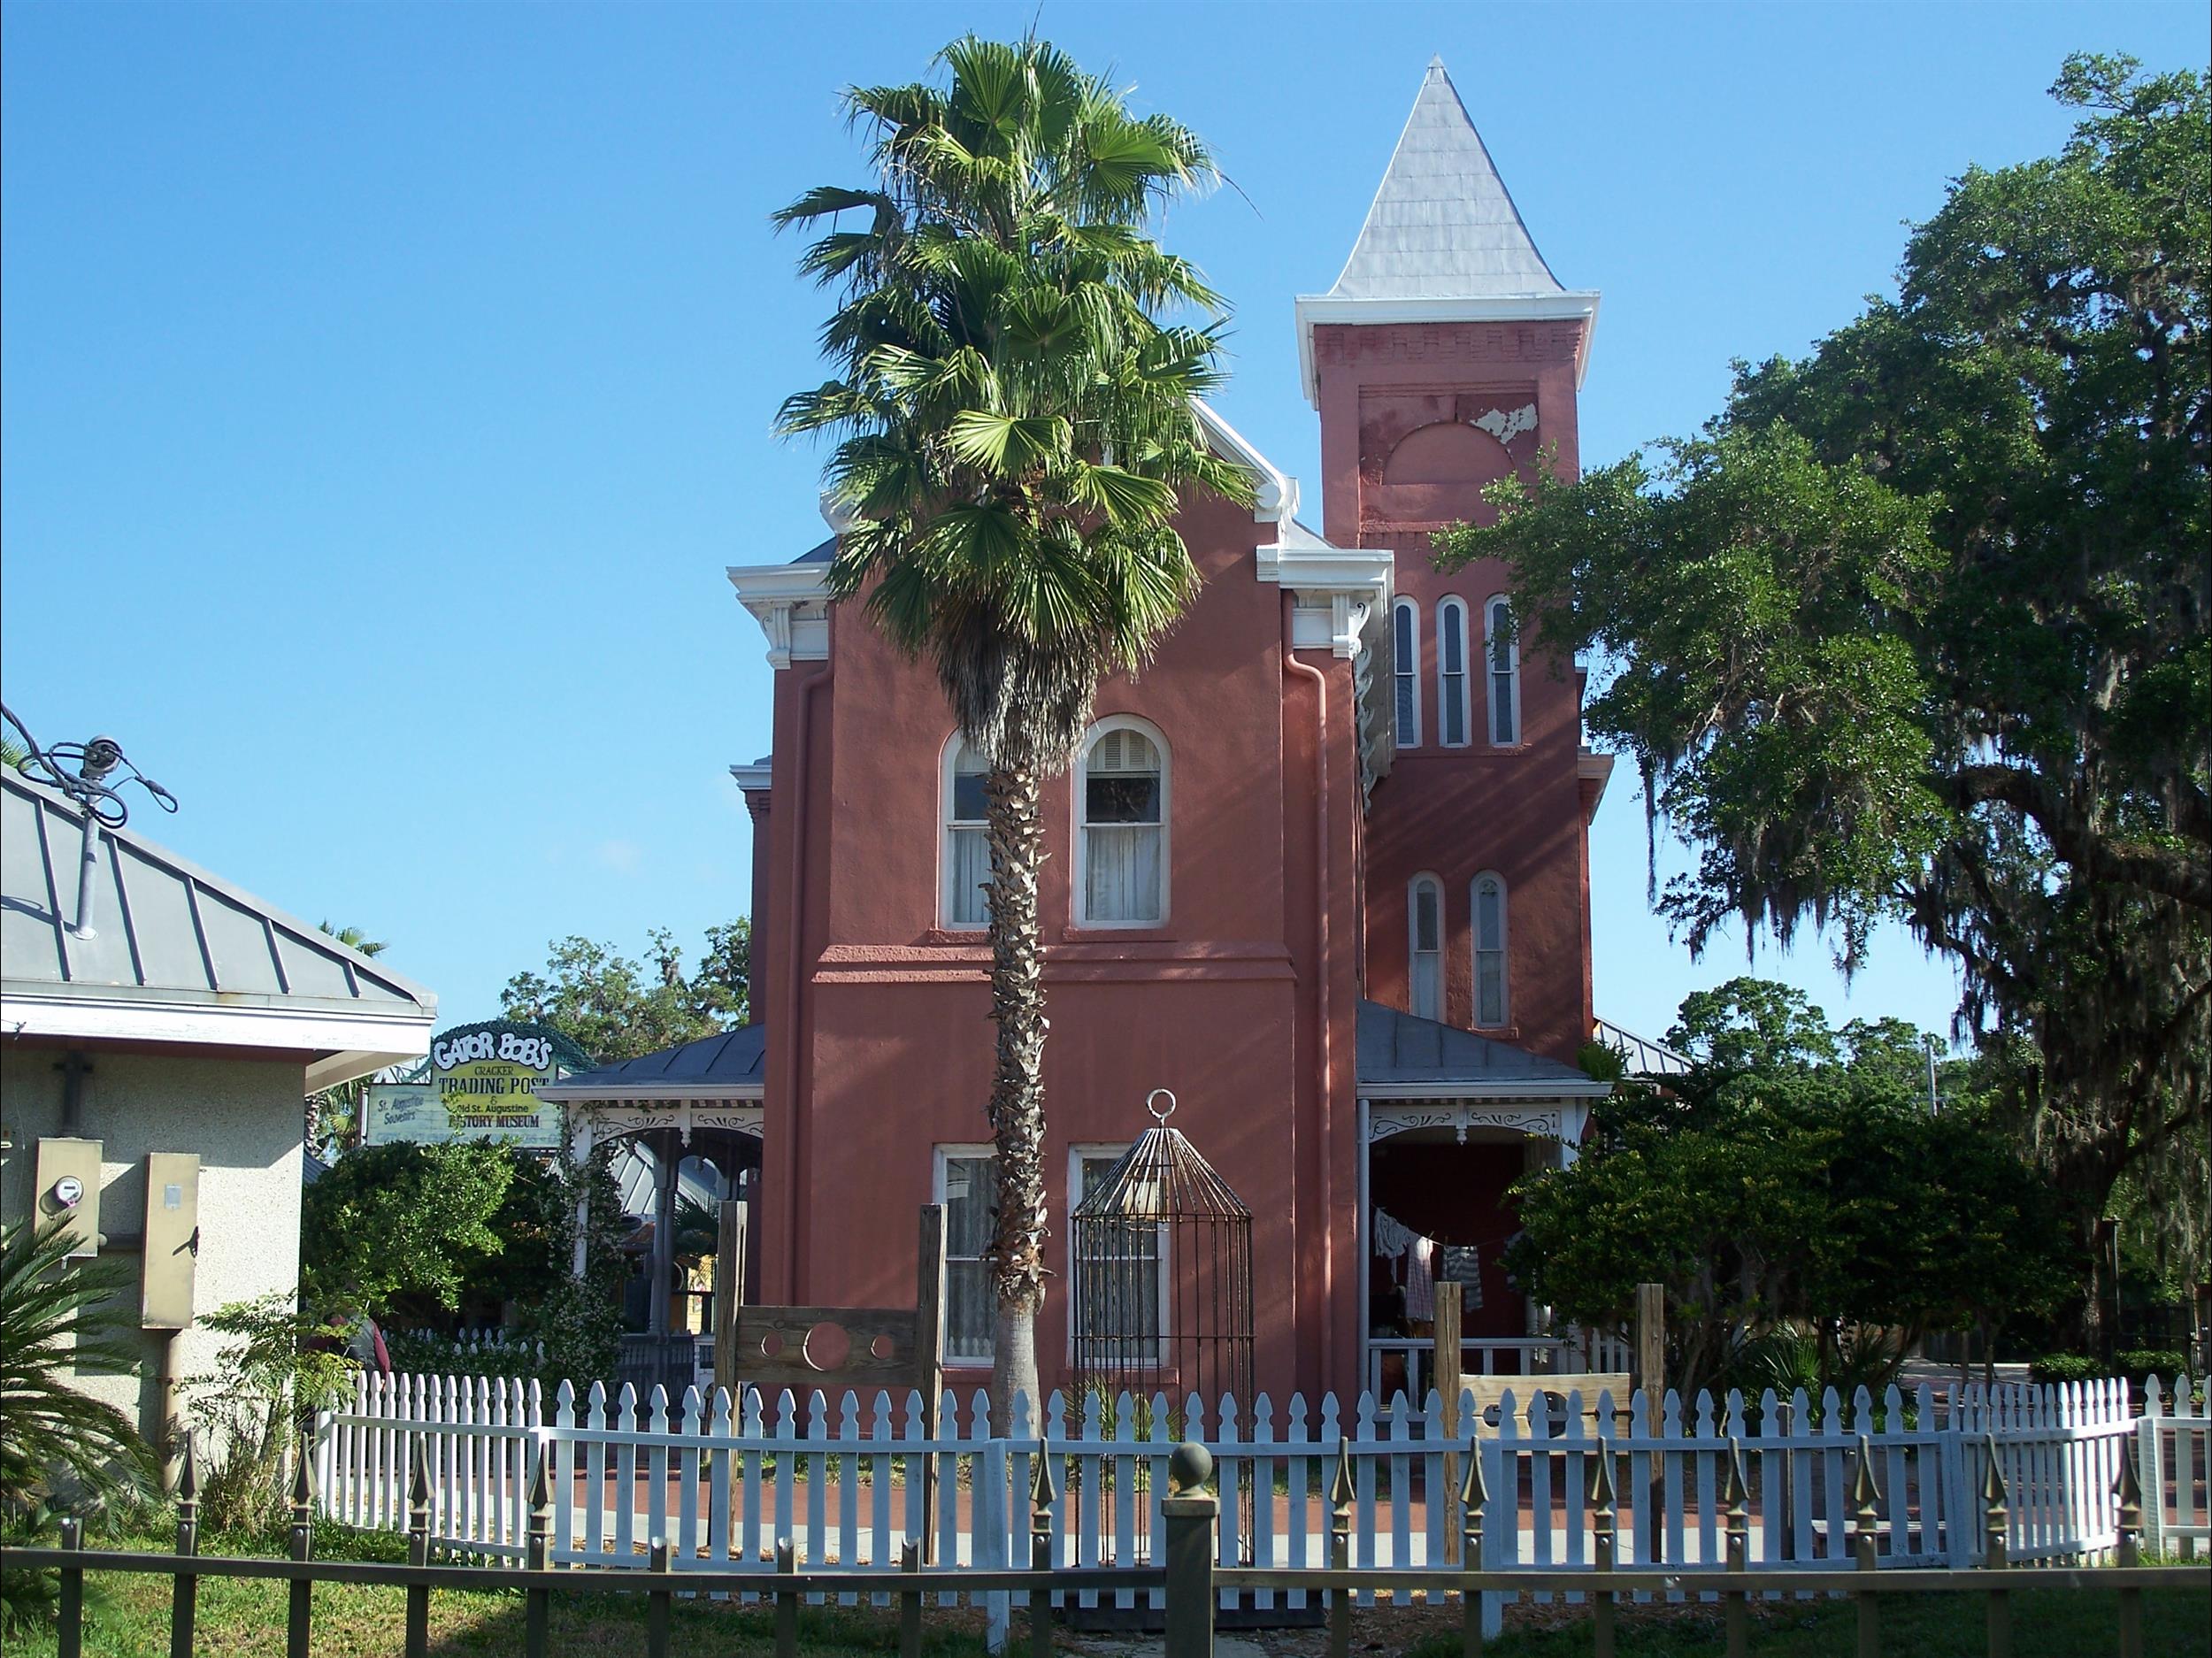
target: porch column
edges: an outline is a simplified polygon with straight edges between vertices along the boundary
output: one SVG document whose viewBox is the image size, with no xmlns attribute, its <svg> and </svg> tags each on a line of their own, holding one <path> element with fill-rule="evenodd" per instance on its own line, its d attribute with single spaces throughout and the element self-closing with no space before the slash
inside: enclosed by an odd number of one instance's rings
<svg viewBox="0 0 2212 1658">
<path fill-rule="evenodd" d="M 587 1271 L 589 1194 L 588 1186 L 580 1193 L 573 1219 L 572 1276 L 580 1282 Z M 592 1123 L 580 1107 L 574 1107 L 581 1120 L 576 1126 L 570 1142 L 572 1168 L 580 1174 L 590 1163 L 593 1145 Z"/>
<path fill-rule="evenodd" d="M 657 1336 L 666 1332 L 669 1284 L 673 1261 L 674 1200 L 683 1142 L 674 1132 L 667 1132 L 664 1138 L 657 1135 L 656 1154 L 654 1234 L 650 1262 L 652 1286 L 649 1301 L 648 1332 Z"/>
</svg>

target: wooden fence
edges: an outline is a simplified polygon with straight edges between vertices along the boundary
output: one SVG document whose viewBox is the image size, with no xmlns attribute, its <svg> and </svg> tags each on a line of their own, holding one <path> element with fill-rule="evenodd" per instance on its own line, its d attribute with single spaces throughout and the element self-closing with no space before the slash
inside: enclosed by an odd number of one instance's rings
<svg viewBox="0 0 2212 1658">
<path fill-rule="evenodd" d="M 742 1396 L 558 1391 L 549 1402 L 536 1386 L 474 1378 L 364 1379 L 352 1409 L 320 1421 L 315 1467 L 323 1512 L 351 1525 L 397 1529 L 407 1522 L 410 1471 L 425 1471 L 434 1542 L 486 1560 L 520 1559 L 526 1547 L 528 1474 L 541 1451 L 549 1469 L 553 1563 L 620 1570 L 643 1566 L 649 1539 L 668 1539 L 677 1571 L 772 1575 L 776 1541 L 790 1539 L 808 1561 L 848 1570 L 894 1571 L 909 1542 L 941 1565 L 999 1570 L 1026 1547 L 1020 1503 L 1041 1459 L 1054 1477 L 1048 1535 L 1056 1570 L 1151 1566 L 1168 1456 L 1185 1436 L 1208 1446 L 1224 1504 L 1216 1563 L 1225 1569 L 1300 1571 L 1326 1562 L 1330 1485 L 1340 1461 L 1351 1478 L 1353 1569 L 1375 1576 L 1462 1564 L 1460 1484 L 1471 1457 L 1492 1499 L 1480 1565 L 1486 1572 L 1577 1573 L 1595 1568 L 1597 1539 L 1590 1484 L 1601 1463 L 1617 1474 L 1619 1565 L 1712 1569 L 1724 1554 L 1726 1468 L 1740 1453 L 1746 1470 L 1747 1570 L 1758 1573 L 1848 1571 L 1857 1565 L 1847 1509 L 1862 1445 L 1878 1478 L 1880 1567 L 1962 1568 L 1986 1554 L 1983 1491 L 1992 1464 L 2011 1494 L 2010 1556 L 2016 1562 L 2108 1562 L 2119 1544 L 2116 1480 L 2131 1443 L 2150 1483 L 2153 1546 L 2204 1535 L 2207 1425 L 2201 1406 L 2155 1393 L 2137 1414 L 2123 1382 L 1886 1391 L 1882 1397 L 1666 1397 L 1655 1424 L 1640 1393 L 1586 1410 L 1575 1393 L 1503 1399 L 1489 1422 L 1462 1400 L 1472 1438 L 1445 1432 L 1439 1401 L 1270 1402 L 1069 1400 L 1055 1393 L 1038 1424 L 1020 1401 L 1010 1435 L 992 1438 L 984 1398 L 945 1397 L 936 1432 L 926 1432 L 919 1396 Z M 1307 1609 L 1306 1589 L 1248 1586 L 1256 1610 Z M 923 1468 L 948 1495 L 925 1525 Z M 1124 1585 L 1106 1597 L 1107 1609 L 1133 1610 L 1146 1593 Z M 1084 1589 L 1076 1606 L 1095 1611 L 1102 1591 Z"/>
</svg>

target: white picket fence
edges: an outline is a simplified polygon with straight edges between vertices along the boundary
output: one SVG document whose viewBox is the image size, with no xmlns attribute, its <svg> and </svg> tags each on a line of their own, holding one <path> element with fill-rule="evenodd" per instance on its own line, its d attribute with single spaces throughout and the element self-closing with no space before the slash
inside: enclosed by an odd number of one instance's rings
<svg viewBox="0 0 2212 1658">
<path fill-rule="evenodd" d="M 790 1538 L 807 1563 L 896 1570 L 902 1544 L 924 1536 L 926 1465 L 939 1492 L 933 1554 L 938 1564 L 995 1567 L 1027 1563 L 1031 1462 L 1042 1438 L 1056 1474 L 1051 1529 L 1055 1566 L 1148 1566 L 1169 1452 L 1186 1436 L 1210 1446 L 1219 1474 L 1221 1564 L 1317 1568 L 1329 1562 L 1330 1485 L 1344 1445 L 1353 1470 L 1352 1562 L 1365 1570 L 1428 1567 L 1455 1558 L 1461 1518 L 1447 1459 L 1464 1455 L 1469 1438 L 1443 1434 L 1440 1402 L 1304 1401 L 1151 1401 L 1050 1399 L 1040 1425 L 1019 1400 L 1010 1435 L 992 1437 L 984 1398 L 946 1395 L 936 1437 L 924 1435 L 919 1396 L 711 1397 L 562 1388 L 549 1402 L 534 1383 L 406 1376 L 363 1379 L 353 1407 L 320 1421 L 317 1485 L 325 1513 L 353 1526 L 403 1528 L 413 1457 L 424 1459 L 435 1541 L 477 1555 L 520 1558 L 538 1447 L 548 1449 L 557 1562 L 642 1566 L 649 1540 L 666 1538 L 677 1569 L 772 1571 L 775 1542 Z M 1749 1492 L 1751 1568 L 1848 1569 L 1847 1493 L 1861 1435 L 1875 1462 L 1883 1564 L 1971 1566 L 1984 1553 L 1982 1485 L 1993 1443 L 2008 1493 L 2011 1560 L 2105 1559 L 2117 1544 L 2116 1481 L 2131 1437 L 2164 1538 L 2203 1537 L 2207 1421 L 2185 1388 L 2163 1412 L 2156 1393 L 2139 1417 L 2121 1381 L 2046 1386 L 1947 1387 L 1821 1401 L 1666 1396 L 1655 1425 L 1637 1394 L 1626 1412 L 1511 1398 L 1478 1445 L 1486 1493 L 1482 1564 L 1493 1570 L 1588 1569 L 1594 1563 L 1587 1493 L 1597 1458 L 1613 1457 L 1621 1563 L 1717 1564 L 1724 1558 L 1722 1496 L 1731 1450 L 1741 1453 Z M 981 1597 L 1002 1630 L 1005 1597 Z M 1123 1608 L 1141 1592 L 1107 1592 Z"/>
<path fill-rule="evenodd" d="M 2187 1378 L 2177 1377 L 2168 1385 L 2153 1377 L 2146 1383 L 2142 1413 L 2139 1424 L 2139 1473 L 2144 1493 L 2144 1548 L 2153 1557 L 2171 1554 L 2193 1560 L 2212 1539 L 2212 1502 L 2208 1502 L 2208 1491 L 2212 1489 L 2212 1420 L 2208 1415 L 2212 1390 L 2193 1399 Z"/>
</svg>

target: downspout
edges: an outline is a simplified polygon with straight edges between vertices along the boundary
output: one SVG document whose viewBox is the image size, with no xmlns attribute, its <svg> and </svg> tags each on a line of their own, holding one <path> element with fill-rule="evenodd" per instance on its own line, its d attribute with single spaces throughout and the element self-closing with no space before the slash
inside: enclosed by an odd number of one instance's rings
<svg viewBox="0 0 2212 1658">
<path fill-rule="evenodd" d="M 785 1201 L 787 1243 L 784 1301 L 796 1302 L 800 1280 L 800 1194 L 804 1189 L 804 1155 L 807 1134 L 806 1114 L 802 1105 L 806 1071 L 802 1025 L 803 981 L 801 977 L 805 896 L 806 841 L 810 725 L 814 696 L 831 684 L 834 674 L 834 608 L 828 618 L 829 648 L 825 667 L 799 687 L 792 779 L 791 833 L 793 842 L 789 909 L 784 952 L 786 981 L 789 994 L 789 1044 L 791 1082 L 791 1177 Z"/>
<path fill-rule="evenodd" d="M 1316 745 L 1316 995 L 1319 1071 L 1319 1130 L 1321 1207 L 1323 1216 L 1321 1295 L 1325 1326 L 1334 1315 L 1333 1174 L 1332 1122 L 1333 1094 L 1332 1033 L 1330 1013 L 1330 930 L 1329 775 L 1327 757 L 1327 693 L 1325 674 L 1296 658 L 1294 643 L 1294 594 L 1283 593 L 1283 660 L 1286 672 L 1310 679 L 1316 694 L 1315 738 Z"/>
</svg>

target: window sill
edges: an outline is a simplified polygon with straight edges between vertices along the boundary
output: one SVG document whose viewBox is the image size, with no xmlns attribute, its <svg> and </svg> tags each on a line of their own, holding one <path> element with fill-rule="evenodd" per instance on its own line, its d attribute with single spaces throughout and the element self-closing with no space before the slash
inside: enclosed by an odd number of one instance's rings
<svg viewBox="0 0 2212 1658">
<path fill-rule="evenodd" d="M 1093 943 L 1133 941 L 1174 941 L 1179 936 L 1172 928 L 1163 923 L 1144 923 L 1123 925 L 1094 923 L 1070 923 L 1062 929 L 1060 941 L 1065 943 Z"/>
<path fill-rule="evenodd" d="M 971 947 L 988 944 L 987 927 L 981 925 L 968 927 L 947 927 L 940 925 L 929 928 L 920 935 L 919 943 L 926 947 Z"/>
</svg>

